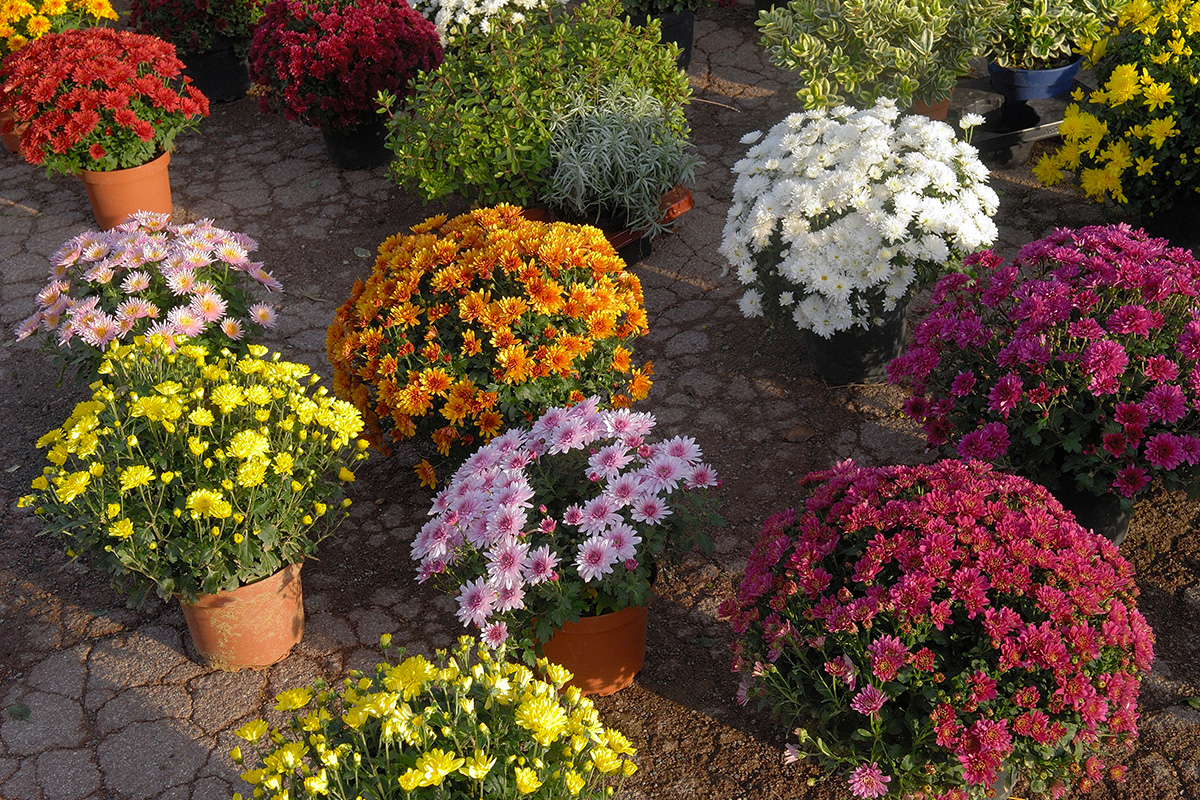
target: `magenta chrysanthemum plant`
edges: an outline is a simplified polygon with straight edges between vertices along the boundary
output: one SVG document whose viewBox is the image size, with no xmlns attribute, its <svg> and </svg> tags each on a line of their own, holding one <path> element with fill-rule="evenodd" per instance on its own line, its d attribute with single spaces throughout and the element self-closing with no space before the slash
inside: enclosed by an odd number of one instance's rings
<svg viewBox="0 0 1200 800">
<path fill-rule="evenodd" d="M 1119 760 L 1137 737 L 1139 678 L 1152 665 L 1154 636 L 1134 602 L 1138 592 L 1131 568 L 1111 542 L 1079 526 L 1045 488 L 982 463 L 949 460 L 923 466 L 867 468 L 848 461 L 803 479 L 808 488 L 803 505 L 767 519 L 736 597 L 721 606 L 736 631 L 734 671 L 742 674 L 739 701 L 756 695 L 795 730 L 800 742 L 788 745 L 785 760 L 811 756 L 840 770 L 854 796 L 949 800 L 984 797 L 1004 766 L 1026 781 L 1035 796 L 1059 797 L 1072 783 L 1085 790 L 1106 775 L 1123 776 Z"/>
<path fill-rule="evenodd" d="M 1054 490 L 1065 487 L 1103 495 L 1113 489 L 1129 501 L 1157 478 L 1172 489 L 1195 482 L 1200 454 L 1200 263 L 1190 253 L 1123 224 L 1058 231 L 1021 249 L 1016 259 L 1008 265 L 988 250 L 968 258 L 978 276 L 948 275 L 936 285 L 928 310 L 912 336 L 907 352 L 889 366 L 889 378 L 910 390 L 905 412 L 922 424 L 930 446 L 952 446 L 961 457 L 988 460 L 1028 476 Z"/>
<path fill-rule="evenodd" d="M 544 642 L 567 621 L 648 603 L 655 566 L 697 548 L 712 552 L 705 526 L 721 523 L 708 490 L 719 485 L 715 470 L 703 460 L 701 449 L 691 437 L 681 436 L 650 442 L 655 417 L 625 409 L 600 411 L 595 397 L 568 408 L 550 408 L 527 429 L 512 428 L 470 456 L 434 500 L 430 519 L 411 545 L 420 583 L 432 577 L 457 594 L 459 620 L 482 630 L 483 639 L 494 645 L 510 638 L 527 646 L 531 635 Z"/>
<path fill-rule="evenodd" d="M 50 258 L 49 283 L 36 295 L 36 312 L 15 327 L 18 341 L 40 333 L 45 344 L 63 364 L 79 366 L 81 380 L 93 375 L 110 344 L 142 335 L 163 334 L 171 341 L 186 337 L 215 351 L 225 347 L 244 353 L 256 330 L 275 326 L 275 308 L 255 300 L 248 289 L 256 284 L 269 293 L 282 292 L 282 286 L 261 263 L 249 260 L 257 242 L 245 235 L 218 228 L 209 219 L 181 225 L 169 225 L 169 215 L 139 212 L 117 227 L 105 232 L 87 231 L 69 240 Z"/>
</svg>

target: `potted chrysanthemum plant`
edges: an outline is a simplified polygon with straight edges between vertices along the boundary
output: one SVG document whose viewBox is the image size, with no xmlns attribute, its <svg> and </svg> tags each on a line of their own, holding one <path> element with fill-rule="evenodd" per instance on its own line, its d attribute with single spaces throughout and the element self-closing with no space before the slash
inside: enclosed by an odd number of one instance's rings
<svg viewBox="0 0 1200 800">
<path fill-rule="evenodd" d="M 491 800 L 606 800 L 637 770 L 634 747 L 620 731 L 603 726 L 593 702 L 565 683 L 571 674 L 559 666 L 540 661 L 538 673 L 507 660 L 504 648 L 492 649 L 464 636 L 452 650 L 439 650 L 431 659 L 391 647 L 391 634 L 380 639 L 388 660 L 367 671 L 353 670 L 340 686 L 332 687 L 319 680 L 312 685 L 289 689 L 276 696 L 275 709 L 287 715 L 285 724 L 272 728 L 263 718 L 250 721 L 234 732 L 254 749 L 259 765 L 240 774 L 252 788 L 253 796 L 348 800 L 370 797 L 402 797 L 408 800 L 479 797 Z M 236 764 L 246 763 L 241 745 L 229 753 Z"/>
<path fill-rule="evenodd" d="M 598 229 L 588 226 L 530 221 L 514 206 L 479 209 L 452 219 L 436 216 L 382 243 L 371 277 L 357 283 L 345 304 L 339 309 L 327 335 L 327 352 L 334 369 L 334 390 L 363 410 L 372 442 L 387 453 L 395 443 L 412 440 L 416 446 L 416 468 L 422 483 L 432 487 L 455 470 L 470 453 L 510 426 L 528 422 L 551 406 L 577 402 L 594 393 L 611 406 L 626 406 L 647 396 L 651 385 L 651 365 L 636 366 L 629 345 L 647 329 L 641 286 Z"/>
<path fill-rule="evenodd" d="M 948 275 L 937 284 L 907 351 L 890 366 L 891 379 L 911 392 L 904 411 L 922 425 L 930 447 L 950 447 L 960 456 L 988 460 L 1046 485 L 1088 525 L 1119 539 L 1126 534 L 1132 502 L 1156 481 L 1171 489 L 1195 487 L 1200 459 L 1200 417 L 1195 380 L 1200 362 L 1200 264 L 1192 254 L 1123 224 L 1059 230 L 1022 248 L 1010 264 L 986 250 L 967 259 L 976 276 Z"/>
<path fill-rule="evenodd" d="M 27 162 L 45 167 L 48 173 L 78 176 L 84 184 L 97 222 L 104 229 L 115 227 L 136 211 L 172 213 L 168 166 L 176 137 L 208 115 L 208 99 L 181 74 L 183 66 L 172 45 L 156 37 L 120 30 L 95 27 L 46 34 L 0 61 L 0 109 L 13 112 L 12 125 L 25 127 L 20 136 L 21 153 Z"/>
<path fill-rule="evenodd" d="M 57 363 L 74 368 L 79 381 L 91 382 L 110 344 L 129 342 L 138 336 L 160 334 L 172 341 L 186 339 L 217 351 L 226 347 L 244 354 L 256 331 L 274 327 L 277 313 L 271 304 L 256 301 L 249 289 L 256 286 L 268 293 L 283 292 L 282 284 L 261 263 L 250 260 L 258 244 L 248 236 L 216 227 L 210 220 L 172 226 L 165 214 L 140 213 L 108 232 L 87 231 L 68 240 L 51 256 L 47 285 L 36 294 L 36 311 L 15 327 L 18 341 L 36 335 Z"/>
<path fill-rule="evenodd" d="M 1080 527 L 1044 488 L 976 461 L 946 461 L 918 466 L 865 467 L 849 462 L 806 476 L 799 504 L 767 519 L 737 594 L 720 607 L 736 633 L 734 670 L 742 676 L 738 701 L 761 700 L 797 737 L 785 750 L 786 762 L 808 757 L 839 774 L 855 798 L 985 798 L 1017 788 L 1013 796 L 1059 797 L 1072 786 L 1085 792 L 1108 774 L 1120 776 L 1137 734 L 1139 683 L 1152 664 L 1154 635 L 1135 602 L 1139 591 L 1130 565 L 1109 541 Z"/>
<path fill-rule="evenodd" d="M 765 135 L 755 131 L 742 139 L 750 148 L 734 167 L 737 178 L 720 249 L 745 290 L 739 304 L 746 317 L 762 316 L 807 331 L 812 368 L 828 382 L 837 384 L 884 379 L 887 362 L 903 347 L 905 306 L 916 290 L 959 262 L 968 253 L 995 240 L 997 196 L 987 183 L 988 173 L 972 146 L 956 139 L 950 126 L 918 115 L 902 116 L 893 101 L 884 99 L 865 111 L 845 106 L 791 114 Z"/>
<path fill-rule="evenodd" d="M 470 456 L 434 500 L 430 519 L 411 546 L 420 581 L 431 580 L 457 595 L 459 620 L 480 629 L 484 640 L 495 645 L 511 639 L 528 652 L 535 643 L 546 656 L 575 673 L 574 683 L 589 692 L 608 694 L 629 685 L 644 661 L 648 603 L 656 569 L 695 549 L 713 550 L 706 528 L 719 522 L 709 490 L 720 483 L 692 437 L 651 438 L 655 417 L 622 409 L 601 411 L 596 397 L 568 408 L 550 408 L 528 428 L 512 428 Z"/>
<path fill-rule="evenodd" d="M 90 399 L 77 405 L 67 421 L 38 440 L 49 462 L 21 502 L 44 520 L 45 532 L 59 539 L 67 554 L 109 574 L 117 588 L 129 592 L 134 606 L 152 592 L 165 600 L 178 598 L 200 658 L 215 668 L 261 667 L 282 659 L 304 632 L 300 567 L 345 514 L 343 484 L 354 479 L 350 466 L 367 455 L 360 414 L 350 404 L 329 397 L 306 365 L 284 361 L 255 344 L 243 355 L 187 343 L 177 347 L 160 334 L 109 347 Z"/>
</svg>

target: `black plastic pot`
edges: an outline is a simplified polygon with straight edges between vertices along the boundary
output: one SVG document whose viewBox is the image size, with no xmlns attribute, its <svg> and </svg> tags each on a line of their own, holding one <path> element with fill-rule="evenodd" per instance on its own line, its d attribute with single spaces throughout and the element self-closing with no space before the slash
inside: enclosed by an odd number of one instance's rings
<svg viewBox="0 0 1200 800">
<path fill-rule="evenodd" d="M 337 128 L 325 127 L 321 129 L 328 154 L 335 165 L 345 170 L 355 170 L 368 169 L 380 166 L 389 162 L 392 154 L 386 147 L 386 127 L 382 117 L 376 117 L 352 127 L 346 128 Z"/>
<path fill-rule="evenodd" d="M 829 385 L 839 386 L 860 383 L 879 383 L 887 380 L 887 365 L 902 353 L 907 333 L 906 304 L 899 304 L 893 311 L 883 315 L 881 324 L 866 329 L 858 327 L 836 332 L 827 339 L 811 331 L 807 332 L 809 361 L 813 371 Z"/>
<path fill-rule="evenodd" d="M 219 36 L 210 50 L 198 53 L 185 53 L 181 57 L 185 65 L 183 72 L 211 102 L 229 102 L 245 97 L 250 85 L 246 55 L 246 43 Z"/>
<path fill-rule="evenodd" d="M 1152 216 L 1146 215 L 1141 222 L 1146 232 L 1154 237 L 1167 239 L 1172 246 L 1193 250 L 1193 254 L 1200 253 L 1200 195 L 1189 189 L 1177 197 L 1170 207 L 1157 212 Z"/>
<path fill-rule="evenodd" d="M 675 43 L 682 50 L 677 58 L 677 65 L 680 69 L 685 71 L 689 68 L 692 56 L 694 35 L 694 10 L 684 10 L 655 16 L 660 20 L 662 41 Z M 630 15 L 630 20 L 633 25 L 641 27 L 646 25 L 649 18 L 645 15 Z"/>
<path fill-rule="evenodd" d="M 1131 512 L 1123 511 L 1120 495 L 1114 494 L 1098 495 L 1077 489 L 1071 476 L 1064 476 L 1064 482 L 1071 485 L 1062 487 L 1052 492 L 1066 510 L 1072 513 L 1081 526 L 1105 537 L 1117 545 L 1121 544 L 1127 535 L 1132 516 Z"/>
</svg>

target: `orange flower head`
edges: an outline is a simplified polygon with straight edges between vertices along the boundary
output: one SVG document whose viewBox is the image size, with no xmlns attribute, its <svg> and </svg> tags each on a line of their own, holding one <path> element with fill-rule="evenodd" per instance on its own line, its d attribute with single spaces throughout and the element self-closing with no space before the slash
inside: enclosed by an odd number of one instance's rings
<svg viewBox="0 0 1200 800">
<path fill-rule="evenodd" d="M 629 391 L 630 395 L 634 401 L 639 401 L 644 399 L 648 394 L 652 384 L 651 379 L 640 370 L 634 370 L 632 379 L 629 384 Z"/>
<path fill-rule="evenodd" d="M 440 396 L 445 395 L 453 384 L 453 379 L 444 369 L 438 368 L 429 368 L 421 372 L 420 380 L 422 387 L 427 393 Z"/>
<path fill-rule="evenodd" d="M 499 433 L 503 426 L 503 418 L 498 412 L 492 411 L 486 411 L 478 415 L 477 422 L 481 435 L 485 440 L 489 440 Z"/>
<path fill-rule="evenodd" d="M 482 349 L 482 343 L 478 338 L 473 330 L 468 329 L 463 332 L 463 343 L 460 352 L 464 355 L 469 357 L 478 355 Z"/>
<path fill-rule="evenodd" d="M 623 373 L 629 372 L 631 365 L 631 351 L 621 345 L 615 349 L 611 364 L 612 368 L 618 372 Z"/>
<path fill-rule="evenodd" d="M 515 344 L 504 348 L 497 354 L 497 362 L 503 373 L 501 380 L 505 383 L 512 384 L 519 384 L 525 382 L 530 376 L 532 363 L 529 359 L 524 345 Z"/>
<path fill-rule="evenodd" d="M 493 334 L 490 341 L 491 346 L 497 350 L 500 351 L 512 346 L 517 342 L 517 338 L 509 328 L 505 327 L 496 330 Z"/>
<path fill-rule="evenodd" d="M 446 426 L 433 431 L 432 438 L 434 443 L 439 453 L 444 456 L 448 456 L 452 445 L 460 438 L 458 430 L 452 426 Z"/>
<path fill-rule="evenodd" d="M 421 459 L 414 469 L 415 472 L 420 481 L 420 485 L 433 489 L 437 487 L 437 476 L 434 467 L 425 459 Z"/>
</svg>

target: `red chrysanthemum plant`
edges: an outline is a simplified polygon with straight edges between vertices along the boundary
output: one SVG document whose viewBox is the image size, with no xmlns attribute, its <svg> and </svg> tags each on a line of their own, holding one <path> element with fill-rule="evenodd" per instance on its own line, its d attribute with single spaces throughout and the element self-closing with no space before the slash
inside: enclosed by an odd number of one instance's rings
<svg viewBox="0 0 1200 800">
<path fill-rule="evenodd" d="M 1141 676 L 1152 666 L 1154 635 L 1135 603 L 1138 592 L 1132 568 L 1110 541 L 1079 526 L 1045 488 L 981 462 L 947 460 L 930 465 L 867 468 L 848 461 L 806 477 L 803 502 L 767 520 L 736 596 L 720 607 L 736 632 L 734 671 L 742 675 L 739 702 L 758 697 L 800 737 L 786 748 L 785 761 L 809 757 L 840 771 L 854 797 L 908 800 L 964 800 L 985 797 L 1008 774 L 1018 782 L 1013 796 L 1058 798 L 1072 785 L 1085 792 L 1108 776 L 1119 779 L 1136 737 Z"/>
<path fill-rule="evenodd" d="M 44 35 L 0 62 L 0 108 L 14 111 L 14 128 L 27 124 L 21 135 L 21 151 L 27 162 L 45 167 L 48 173 L 75 174 L 82 170 L 107 171 L 140 166 L 173 149 L 175 138 L 182 131 L 197 126 L 200 118 L 208 115 L 208 99 L 181 74 L 183 66 L 171 44 L 151 36 L 104 28 L 91 28 Z"/>
</svg>

